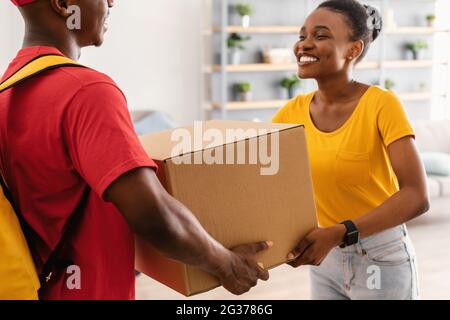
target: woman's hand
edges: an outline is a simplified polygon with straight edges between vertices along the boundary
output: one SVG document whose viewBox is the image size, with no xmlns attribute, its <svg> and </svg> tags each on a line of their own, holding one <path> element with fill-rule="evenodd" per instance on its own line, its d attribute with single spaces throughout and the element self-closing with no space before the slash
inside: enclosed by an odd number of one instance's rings
<svg viewBox="0 0 450 320">
<path fill-rule="evenodd" d="M 288 264 L 295 268 L 304 265 L 310 265 L 319 266 L 333 248 L 339 246 L 343 241 L 345 235 L 346 229 L 344 225 L 337 225 L 329 228 L 317 228 L 312 231 L 303 239 L 300 242 L 297 246 L 288 256 L 289 261 Z"/>
</svg>

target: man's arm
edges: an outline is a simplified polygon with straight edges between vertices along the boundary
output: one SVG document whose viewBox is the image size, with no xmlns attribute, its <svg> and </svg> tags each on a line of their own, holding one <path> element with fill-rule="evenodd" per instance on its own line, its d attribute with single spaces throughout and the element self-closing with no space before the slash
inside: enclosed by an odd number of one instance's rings
<svg viewBox="0 0 450 320">
<path fill-rule="evenodd" d="M 149 168 L 139 168 L 124 174 L 110 185 L 105 192 L 105 200 L 110 201 L 115 204 L 126 220 L 133 231 L 146 240 L 159 251 L 167 257 L 198 267 L 218 277 L 226 289 L 235 294 L 241 294 L 247 291 L 256 284 L 258 279 L 267 280 L 269 276 L 267 271 L 260 268 L 252 258 L 255 253 L 271 246 L 271 242 L 264 242 L 241 246 L 232 251 L 226 249 L 206 232 L 191 212 L 179 202 L 168 194 L 159 181 L 154 171 Z"/>
<path fill-rule="evenodd" d="M 124 95 L 111 80 L 104 80 L 86 85 L 75 95 L 66 111 L 63 125 L 68 151 L 76 170 L 96 194 L 115 204 L 133 231 L 145 239 L 165 256 L 199 267 L 217 276 L 225 287 L 234 293 L 243 293 L 256 283 L 257 279 L 267 279 L 267 272 L 259 268 L 251 258 L 256 251 L 268 248 L 267 244 L 263 243 L 241 247 L 231 253 L 211 238 L 191 213 L 165 191 L 151 168 L 154 164 L 143 148 L 136 134 L 132 124 Z"/>
</svg>

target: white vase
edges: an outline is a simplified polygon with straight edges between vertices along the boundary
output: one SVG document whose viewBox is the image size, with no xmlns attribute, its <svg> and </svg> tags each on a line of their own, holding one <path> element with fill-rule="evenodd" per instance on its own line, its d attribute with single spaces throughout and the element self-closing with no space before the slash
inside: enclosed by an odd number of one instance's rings
<svg viewBox="0 0 450 320">
<path fill-rule="evenodd" d="M 242 16 L 241 24 L 243 28 L 248 28 L 250 25 L 250 16 L 246 15 L 244 16 Z"/>
<path fill-rule="evenodd" d="M 414 52 L 408 49 L 407 51 L 406 49 L 405 56 L 406 60 L 415 60 L 415 54 L 413 53 Z"/>
<path fill-rule="evenodd" d="M 247 102 L 252 100 L 252 92 L 240 92 L 239 95 L 239 100 L 242 102 Z"/>
<path fill-rule="evenodd" d="M 231 49 L 229 53 L 229 64 L 234 65 L 238 65 L 240 64 L 240 60 L 241 52 L 237 49 Z"/>
<path fill-rule="evenodd" d="M 397 24 L 395 20 L 395 14 L 393 9 L 389 8 L 390 9 L 387 9 L 385 13 L 384 24 L 387 29 L 392 29 L 397 28 Z"/>
<path fill-rule="evenodd" d="M 422 50 L 416 51 L 418 52 L 414 54 L 414 59 L 417 60 L 423 60 L 425 55 L 425 53 L 424 49 L 420 49 Z"/>
</svg>

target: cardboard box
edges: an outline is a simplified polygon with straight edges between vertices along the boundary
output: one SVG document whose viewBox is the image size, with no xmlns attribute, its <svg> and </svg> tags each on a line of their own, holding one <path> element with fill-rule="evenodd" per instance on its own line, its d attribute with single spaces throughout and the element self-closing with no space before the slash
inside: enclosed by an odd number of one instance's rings
<svg viewBox="0 0 450 320">
<path fill-rule="evenodd" d="M 141 141 L 149 154 L 159 165 L 158 177 L 168 192 L 188 207 L 196 216 L 205 229 L 216 239 L 226 247 L 231 248 L 242 244 L 268 240 L 274 241 L 274 247 L 265 252 L 258 254 L 257 261 L 262 263 L 267 268 L 272 268 L 286 262 L 287 255 L 302 238 L 317 225 L 316 216 L 304 128 L 300 125 L 268 124 L 249 122 L 221 121 L 198 122 L 193 126 L 142 136 Z M 207 291 L 220 285 L 216 278 L 199 269 L 165 258 L 144 241 L 136 237 L 136 269 L 184 295 L 189 296 Z"/>
</svg>

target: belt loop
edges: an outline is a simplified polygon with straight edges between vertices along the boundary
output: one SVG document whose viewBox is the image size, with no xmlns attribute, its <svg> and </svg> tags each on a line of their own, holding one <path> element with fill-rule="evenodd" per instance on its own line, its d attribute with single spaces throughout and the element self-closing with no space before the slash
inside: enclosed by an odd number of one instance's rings
<svg viewBox="0 0 450 320">
<path fill-rule="evenodd" d="M 406 237 L 407 235 L 407 230 L 405 224 L 403 224 L 401 225 L 401 229 L 402 231 L 404 236 Z"/>
<path fill-rule="evenodd" d="M 359 239 L 358 243 L 355 244 L 356 251 L 358 255 L 362 255 L 363 253 L 362 244 L 361 246 L 361 242 Z"/>
<path fill-rule="evenodd" d="M 363 244 L 361 240 L 361 238 L 355 246 L 356 246 L 356 251 L 358 255 L 362 255 L 363 256 L 367 255 L 367 251 L 364 249 Z"/>
</svg>

